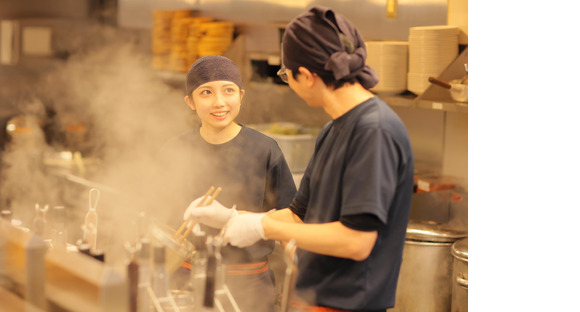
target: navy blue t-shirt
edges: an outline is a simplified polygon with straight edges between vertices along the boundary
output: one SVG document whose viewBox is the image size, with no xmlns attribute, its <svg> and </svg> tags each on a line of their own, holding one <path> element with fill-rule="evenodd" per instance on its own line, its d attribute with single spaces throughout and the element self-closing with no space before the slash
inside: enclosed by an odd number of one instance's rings
<svg viewBox="0 0 580 312">
<path fill-rule="evenodd" d="M 318 254 L 298 249 L 299 272 L 296 287 L 298 294 L 310 304 L 348 310 L 383 310 L 394 306 L 396 288 L 409 217 L 413 184 L 413 153 L 406 128 L 394 111 L 378 98 L 374 97 L 360 104 L 342 116 L 328 123 L 319 134 L 314 154 L 306 170 L 296 197 L 289 208 L 306 223 L 322 223 L 340 221 L 346 226 L 357 228 L 344 220 L 362 220 L 358 216 L 371 216 L 379 221 L 374 223 L 378 232 L 376 243 L 369 257 L 363 261 L 357 261 Z"/>
<path fill-rule="evenodd" d="M 167 222 L 177 227 L 181 224 L 184 211 L 193 200 L 204 195 L 211 186 L 221 187 L 223 191 L 215 198 L 226 207 L 231 207 L 235 204 L 238 209 L 256 212 L 261 212 L 288 207 L 296 192 L 296 187 L 289 167 L 276 141 L 260 132 L 242 125 L 241 130 L 235 138 L 223 144 L 210 144 L 201 137 L 198 128 L 189 130 L 165 144 L 159 155 L 163 171 L 160 178 L 160 192 L 166 203 L 165 208 L 173 207 L 172 216 Z M 247 248 L 238 248 L 230 245 L 222 247 L 221 251 L 224 263 L 245 263 L 261 261 L 274 250 L 274 241 L 261 241 Z M 208 227 L 203 229 L 212 236 L 220 231 Z"/>
</svg>

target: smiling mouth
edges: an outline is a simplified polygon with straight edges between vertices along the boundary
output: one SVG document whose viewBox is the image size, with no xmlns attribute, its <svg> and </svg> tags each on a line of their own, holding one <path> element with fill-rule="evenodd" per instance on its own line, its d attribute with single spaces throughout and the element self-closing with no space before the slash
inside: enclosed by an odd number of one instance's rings
<svg viewBox="0 0 580 312">
<path fill-rule="evenodd" d="M 222 117 L 228 114 L 228 112 L 217 112 L 215 113 L 211 113 L 211 115 L 218 117 Z"/>
</svg>

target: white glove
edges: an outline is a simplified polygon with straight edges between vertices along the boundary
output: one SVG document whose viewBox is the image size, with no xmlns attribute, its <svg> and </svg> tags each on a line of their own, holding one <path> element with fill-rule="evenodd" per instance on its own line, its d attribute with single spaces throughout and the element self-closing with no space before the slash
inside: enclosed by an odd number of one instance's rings
<svg viewBox="0 0 580 312">
<path fill-rule="evenodd" d="M 224 230 L 225 230 L 223 237 L 223 245 L 229 243 L 234 246 L 242 248 L 250 246 L 263 239 L 266 239 L 261 222 L 266 213 L 255 214 L 254 213 L 237 215 L 231 218 Z"/>
<path fill-rule="evenodd" d="M 202 198 L 202 196 L 192 202 L 188 207 L 185 212 L 183 218 L 185 220 L 192 220 L 199 219 L 199 222 L 208 226 L 215 228 L 221 228 L 227 224 L 232 217 L 237 215 L 236 209 L 232 208 L 228 208 L 224 206 L 215 199 L 210 205 L 201 207 L 197 207 Z"/>
</svg>

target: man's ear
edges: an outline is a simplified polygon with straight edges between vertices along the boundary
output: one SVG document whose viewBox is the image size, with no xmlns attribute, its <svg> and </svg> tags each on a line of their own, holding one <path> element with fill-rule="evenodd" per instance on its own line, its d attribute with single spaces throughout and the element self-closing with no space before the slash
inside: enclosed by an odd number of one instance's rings
<svg viewBox="0 0 580 312">
<path fill-rule="evenodd" d="M 184 98 L 184 100 L 189 107 L 194 111 L 195 111 L 195 106 L 193 101 L 187 94 Z"/>
<path fill-rule="evenodd" d="M 314 85 L 315 79 L 315 74 L 306 68 L 301 66 L 301 67 L 298 68 L 298 72 L 300 73 L 300 76 L 302 76 L 307 84 L 307 86 L 312 87 L 310 86 Z"/>
</svg>

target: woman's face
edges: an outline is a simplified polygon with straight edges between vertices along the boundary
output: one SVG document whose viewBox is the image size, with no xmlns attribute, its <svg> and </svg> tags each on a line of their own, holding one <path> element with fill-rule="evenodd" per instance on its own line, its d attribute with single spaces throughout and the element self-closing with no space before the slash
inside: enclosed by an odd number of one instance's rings
<svg viewBox="0 0 580 312">
<path fill-rule="evenodd" d="M 192 92 L 191 97 L 186 95 L 185 100 L 191 109 L 195 111 L 201 120 L 203 126 L 217 130 L 221 130 L 233 123 L 240 111 L 241 101 L 245 92 L 244 90 L 240 90 L 238 86 L 234 83 L 229 81 L 211 81 L 200 86 Z"/>
</svg>

